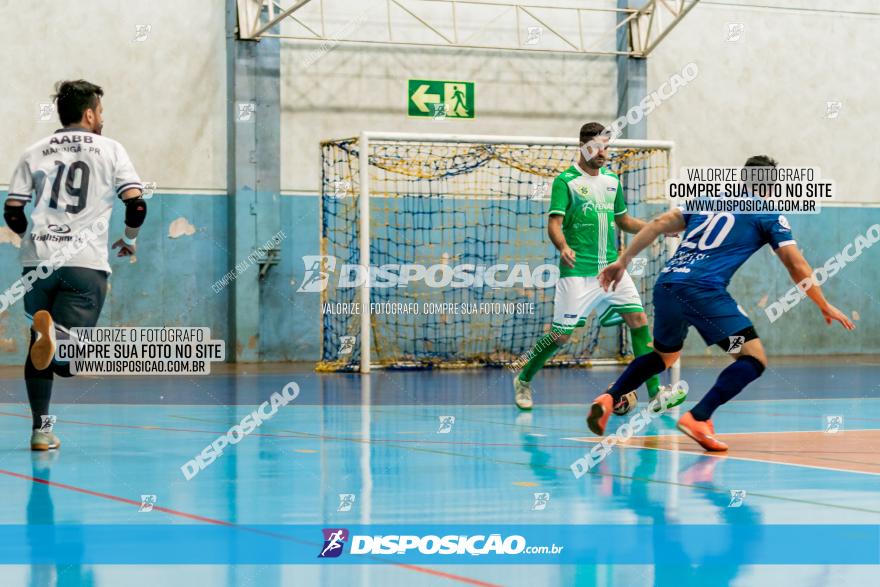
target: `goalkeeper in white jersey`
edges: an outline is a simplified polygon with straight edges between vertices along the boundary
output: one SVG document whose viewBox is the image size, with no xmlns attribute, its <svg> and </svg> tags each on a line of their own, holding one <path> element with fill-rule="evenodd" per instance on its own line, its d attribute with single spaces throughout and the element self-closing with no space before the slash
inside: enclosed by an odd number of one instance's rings
<svg viewBox="0 0 880 587">
<path fill-rule="evenodd" d="M 23 289 L 25 313 L 33 321 L 30 344 L 25 366 L 25 381 L 33 419 L 31 441 L 32 450 L 57 449 L 61 444 L 53 430 L 54 420 L 49 409 L 54 375 L 71 377 L 69 363 L 55 361 L 55 332 L 96 325 L 105 299 L 110 268 L 108 257 L 108 225 L 113 206 L 119 199 L 125 205 L 125 227 L 124 236 L 113 244 L 120 257 L 135 254 L 137 234 L 146 217 L 147 206 L 142 197 L 143 186 L 124 148 L 117 142 L 101 135 L 103 125 L 102 88 L 84 80 L 59 82 L 55 99 L 62 128 L 28 148 L 15 168 L 4 207 L 4 218 L 10 229 L 21 236 L 22 277 L 12 286 Z"/>
<path fill-rule="evenodd" d="M 637 357 L 651 352 L 651 338 L 646 315 L 636 287 L 629 275 L 625 274 L 616 290 L 606 292 L 599 284 L 597 277 L 601 270 L 617 259 L 617 243 L 615 226 L 628 233 L 637 233 L 646 223 L 629 215 L 620 178 L 606 167 L 608 136 L 601 123 L 591 122 L 581 127 L 579 139 L 581 150 L 578 161 L 555 178 L 552 189 L 547 234 L 560 253 L 560 278 L 555 288 L 554 315 L 550 333 L 538 340 L 521 372 L 514 379 L 514 400 L 519 409 L 529 410 L 533 407 L 532 378 L 569 338 L 575 328 L 584 325 L 587 317 L 595 310 L 601 326 L 611 326 L 625 322 L 630 330 L 634 353 Z M 661 388 L 655 375 L 646 382 L 650 398 L 654 397 Z M 676 405 L 685 399 L 683 395 L 670 402 Z"/>
</svg>

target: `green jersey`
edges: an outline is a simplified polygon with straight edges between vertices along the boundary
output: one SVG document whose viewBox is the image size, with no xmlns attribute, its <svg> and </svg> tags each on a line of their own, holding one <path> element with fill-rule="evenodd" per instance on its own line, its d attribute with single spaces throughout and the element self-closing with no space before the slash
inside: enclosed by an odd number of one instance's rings
<svg viewBox="0 0 880 587">
<path fill-rule="evenodd" d="M 549 215 L 564 215 L 562 223 L 563 234 L 568 245 L 575 253 L 575 266 L 570 268 L 560 262 L 560 277 L 580 276 L 585 277 L 596 276 L 604 267 L 618 259 L 613 218 L 627 212 L 621 182 L 616 174 L 602 167 L 596 176 L 588 175 L 575 164 L 554 179 Z"/>
</svg>

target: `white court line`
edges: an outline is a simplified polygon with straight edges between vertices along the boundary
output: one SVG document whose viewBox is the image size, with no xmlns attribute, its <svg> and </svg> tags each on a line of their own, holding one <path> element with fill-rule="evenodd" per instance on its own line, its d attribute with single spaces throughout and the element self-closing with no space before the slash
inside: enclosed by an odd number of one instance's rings
<svg viewBox="0 0 880 587">
<path fill-rule="evenodd" d="M 716 436 L 749 435 L 750 434 L 783 434 L 806 433 L 818 433 L 834 435 L 850 432 L 877 432 L 878 428 L 864 429 L 856 429 L 846 428 L 838 433 L 829 433 L 819 430 L 811 430 L 805 431 L 801 430 L 783 431 L 761 431 L 739 432 L 726 432 L 716 433 Z M 637 436 L 630 437 L 632 439 L 650 439 L 687 437 L 682 434 L 663 434 L 661 435 Z M 592 442 L 594 437 L 572 437 L 563 439 L 584 442 Z"/>
<path fill-rule="evenodd" d="M 640 446 L 628 446 L 627 442 L 614 444 L 623 448 L 646 449 L 659 451 L 685 453 L 701 456 L 707 456 L 717 458 L 732 459 L 772 465 L 779 465 L 792 466 L 813 469 L 876 476 L 880 476 L 880 473 L 804 464 L 764 460 L 756 458 L 730 455 L 726 452 L 720 453 L 705 452 L 701 453 L 675 448 Z M 666 435 L 633 437 L 629 440 L 637 439 L 688 438 L 685 434 L 680 435 Z M 749 432 L 725 433 L 717 436 L 743 435 L 748 434 L 783 434 L 788 432 L 777 431 L 773 432 Z M 561 439 L 593 444 L 598 444 L 598 440 L 590 439 L 583 437 L 565 437 Z M 876 431 L 876 429 L 850 429 L 843 432 L 853 432 Z M 797 433 L 801 433 L 804 431 L 788 431 Z M 808 432 L 815 433 L 820 431 L 813 430 Z"/>
</svg>

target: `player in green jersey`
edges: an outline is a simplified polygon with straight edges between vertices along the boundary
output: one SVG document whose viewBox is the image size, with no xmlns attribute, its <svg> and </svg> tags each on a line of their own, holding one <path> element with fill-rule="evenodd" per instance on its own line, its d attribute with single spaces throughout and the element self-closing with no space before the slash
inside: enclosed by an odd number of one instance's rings
<svg viewBox="0 0 880 587">
<path fill-rule="evenodd" d="M 550 333 L 542 337 L 529 354 L 530 358 L 514 381 L 515 404 L 521 409 L 528 410 L 533 406 L 531 381 L 535 375 L 569 338 L 575 328 L 584 325 L 586 317 L 595 309 L 601 326 L 609 326 L 625 322 L 630 329 L 635 356 L 651 353 L 651 338 L 647 318 L 637 290 L 630 276 L 626 273 L 615 291 L 604 291 L 596 278 L 603 268 L 618 259 L 614 225 L 627 233 L 636 234 L 646 222 L 628 215 L 620 177 L 606 168 L 608 136 L 600 122 L 584 124 L 580 131 L 581 152 L 577 162 L 555 178 L 552 189 L 548 227 L 549 237 L 560 253 L 560 276 L 555 292 L 553 321 Z M 645 383 L 651 399 L 660 391 L 659 379 L 655 376 Z M 682 396 L 666 404 L 670 407 L 684 401 L 683 392 L 675 391 Z"/>
</svg>

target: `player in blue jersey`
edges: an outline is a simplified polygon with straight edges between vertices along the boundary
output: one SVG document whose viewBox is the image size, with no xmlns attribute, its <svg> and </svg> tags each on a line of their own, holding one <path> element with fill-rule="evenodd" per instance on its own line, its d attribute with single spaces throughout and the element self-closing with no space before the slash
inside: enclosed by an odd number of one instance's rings
<svg viewBox="0 0 880 587">
<path fill-rule="evenodd" d="M 714 411 L 740 393 L 745 386 L 759 377 L 766 368 L 767 360 L 763 346 L 749 318 L 726 289 L 731 277 L 750 256 L 766 244 L 770 244 L 792 279 L 818 306 L 827 324 L 838 321 L 849 331 L 855 328 L 849 318 L 826 300 L 819 286 L 812 278 L 812 269 L 797 247 L 787 219 L 777 214 L 688 213 L 679 208 L 660 215 L 640 230 L 620 257 L 600 273 L 599 280 L 603 288 L 616 287 L 630 261 L 662 233 L 683 231 L 683 238 L 672 258 L 668 261 L 656 283 L 653 296 L 655 311 L 653 352 L 637 357 L 609 389 L 592 403 L 587 419 L 588 428 L 599 436 L 603 435 L 613 406 L 627 393 L 637 388 L 648 378 L 672 366 L 678 358 L 690 325 L 695 327 L 708 346 L 718 345 L 736 360 L 723 370 L 713 386 L 697 405 L 679 419 L 677 427 L 708 451 L 726 451 L 728 446 L 716 438 L 711 418 Z M 775 167 L 777 162 L 765 156 L 754 156 L 745 163 L 746 167 Z"/>
</svg>

